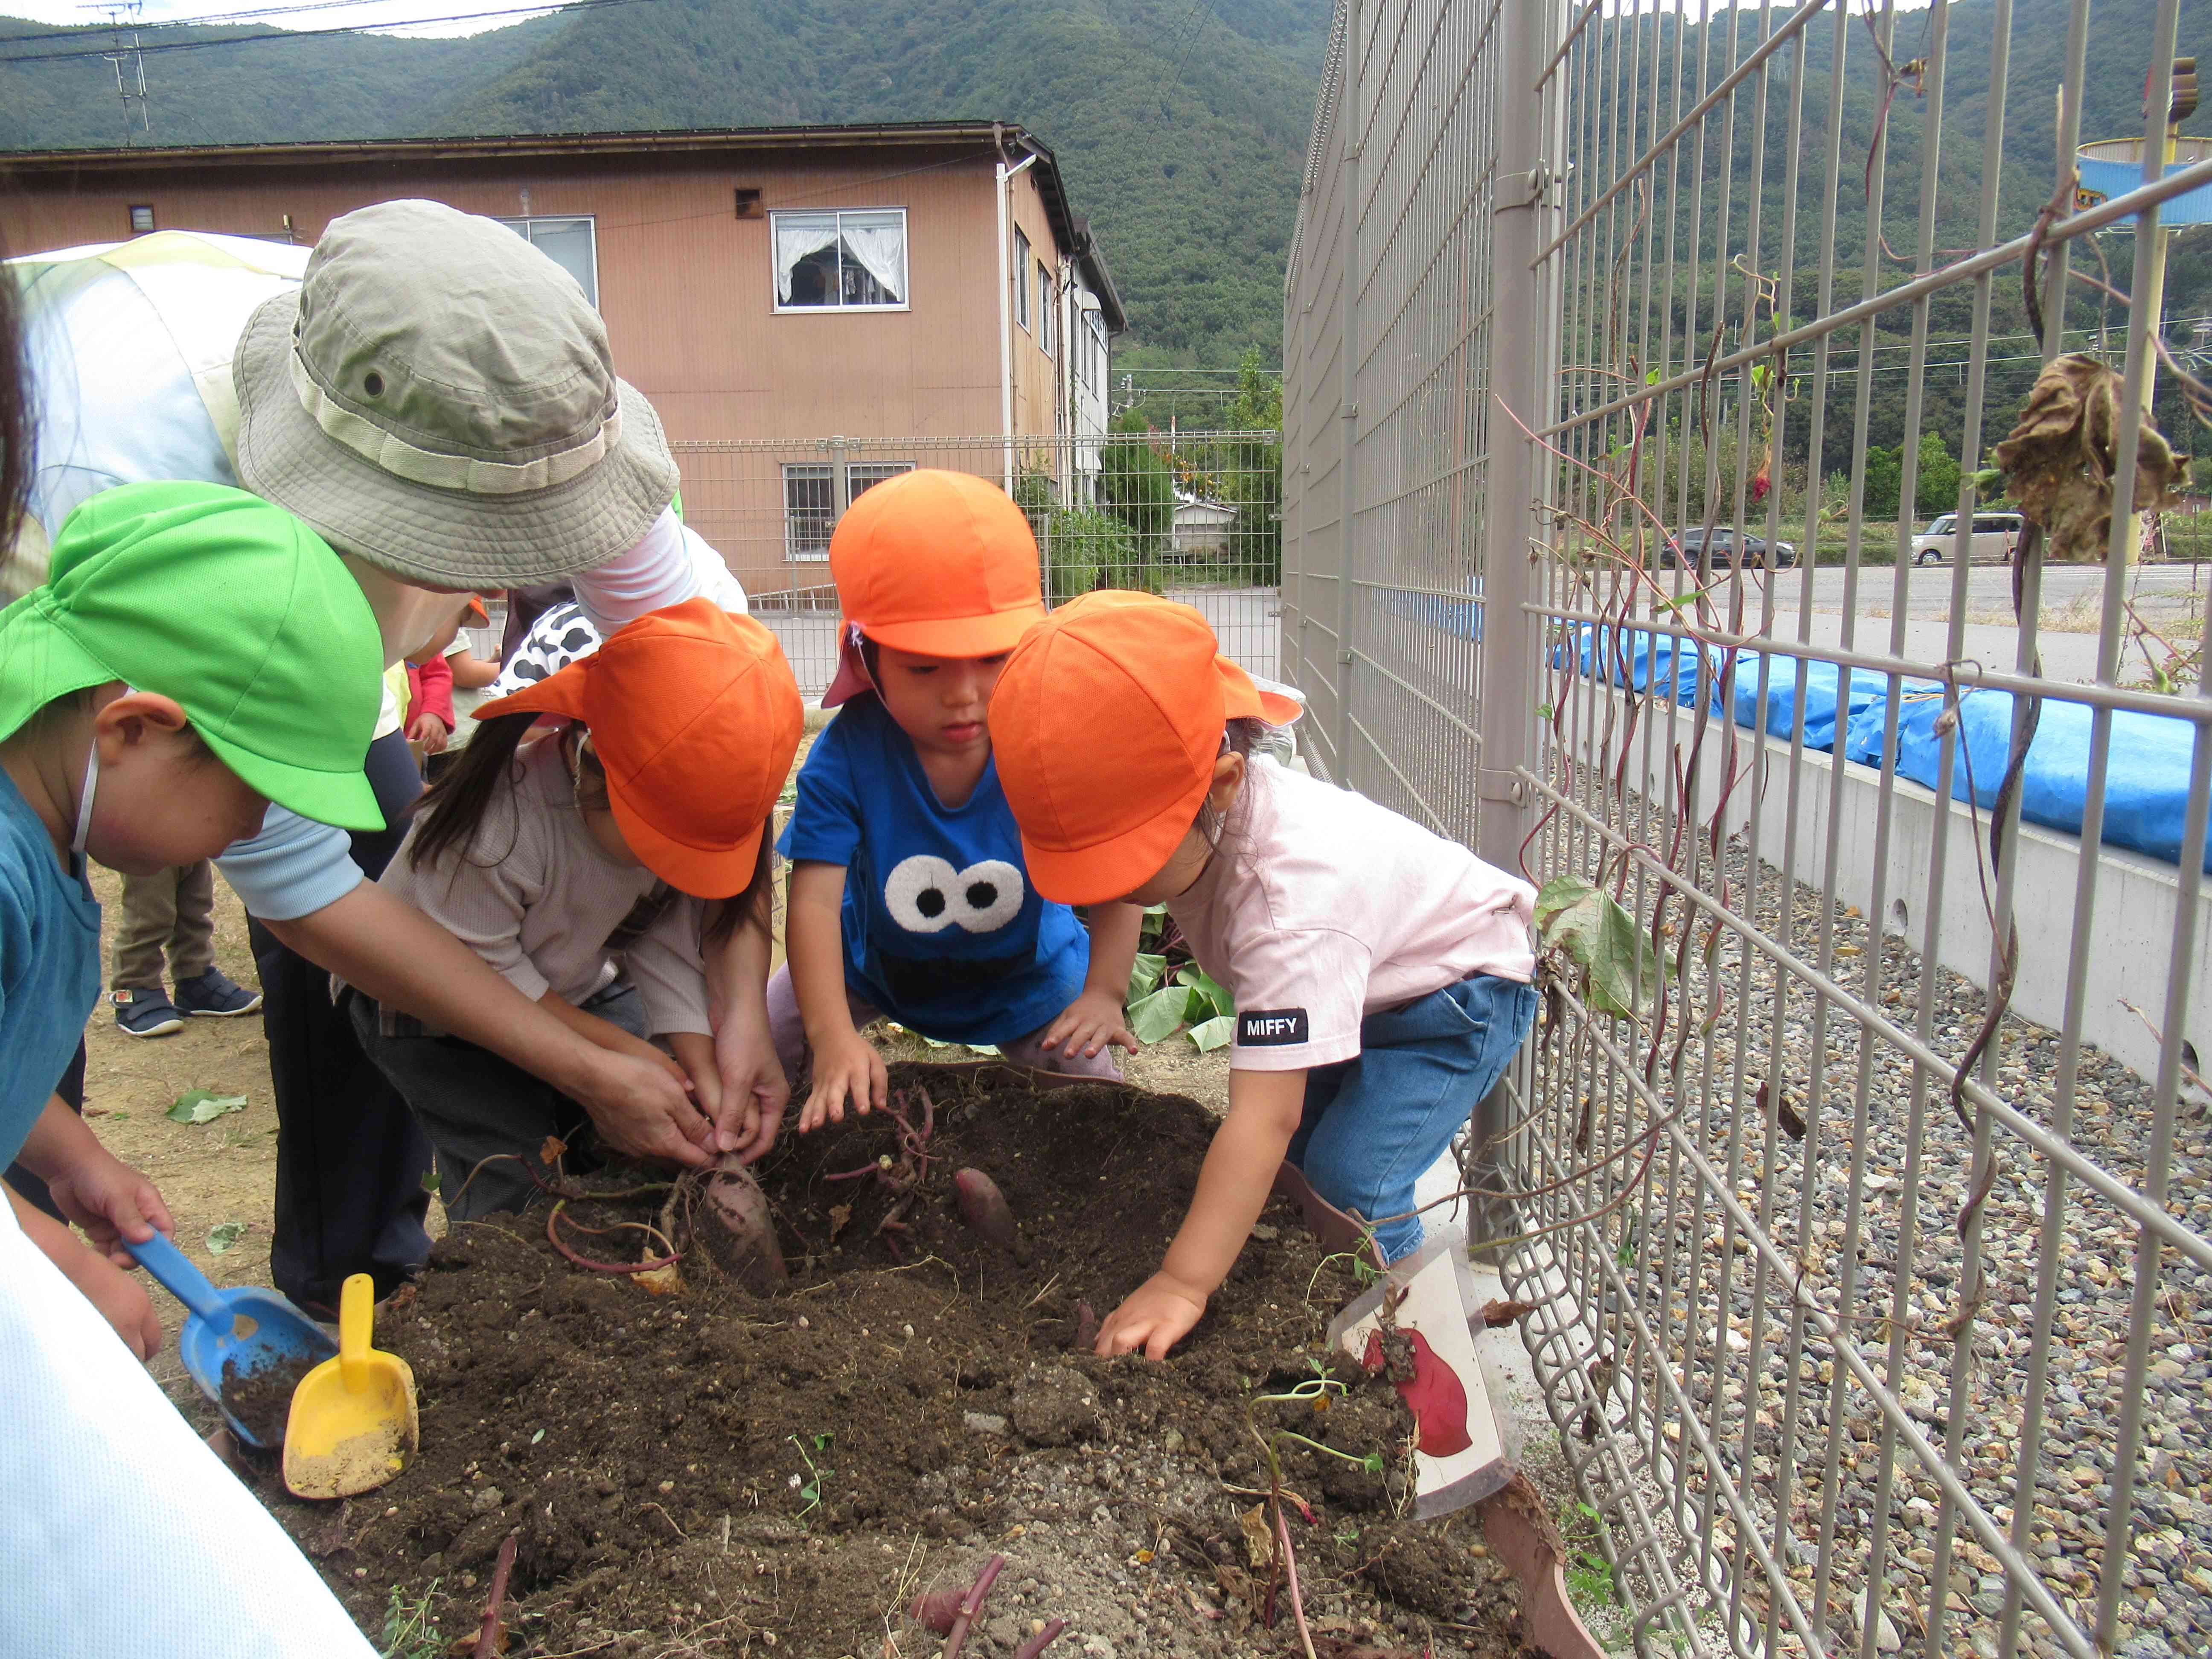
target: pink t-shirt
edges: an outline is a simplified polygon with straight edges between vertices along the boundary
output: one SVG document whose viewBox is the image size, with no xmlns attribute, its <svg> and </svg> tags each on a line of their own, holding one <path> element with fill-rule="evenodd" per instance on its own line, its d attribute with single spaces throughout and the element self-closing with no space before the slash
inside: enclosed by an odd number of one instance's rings
<svg viewBox="0 0 2212 1659">
<path fill-rule="evenodd" d="M 1364 1015 L 1416 1000 L 1479 972 L 1526 982 L 1534 969 L 1529 933 L 1535 889 L 1375 802 L 1258 758 L 1218 853 L 1198 882 L 1168 907 L 1201 966 L 1232 994 L 1238 1012 L 1232 1067 L 1249 1070 L 1298 1070 L 1358 1056 Z"/>
</svg>

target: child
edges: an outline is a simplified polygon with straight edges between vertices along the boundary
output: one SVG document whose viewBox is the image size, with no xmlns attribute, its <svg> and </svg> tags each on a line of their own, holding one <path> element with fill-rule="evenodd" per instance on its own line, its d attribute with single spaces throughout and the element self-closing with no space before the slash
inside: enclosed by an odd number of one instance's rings
<svg viewBox="0 0 2212 1659">
<path fill-rule="evenodd" d="M 515 987 L 594 1043 L 666 1066 L 713 1121 L 724 1121 L 701 945 L 739 927 L 757 934 L 750 1001 L 758 1007 L 769 956 L 770 889 L 764 830 L 794 758 L 804 714 L 795 681 L 773 635 L 703 597 L 641 617 L 612 635 L 598 651 L 525 690 L 482 707 L 473 739 L 427 794 L 381 884 L 448 928 Z M 570 1137 L 585 1110 L 501 1057 L 349 993 L 351 1019 L 364 1049 L 409 1103 L 434 1144 L 447 1215 L 463 1221 L 529 1204 L 545 1137 Z M 764 1150 L 758 1101 L 730 1103 L 745 1151 Z M 569 723 L 525 744 L 540 714 Z"/>
<path fill-rule="evenodd" d="M 1401 1258 L 1421 1242 L 1413 1187 L 1505 1068 L 1533 1022 L 1532 887 L 1380 805 L 1248 755 L 1261 725 L 1294 718 L 1295 704 L 1256 690 L 1194 609 L 1138 594 L 1100 592 L 1071 603 L 1028 636 L 1008 664 L 991 713 L 993 737 L 1029 866 L 1040 889 L 1069 902 L 1165 903 L 1204 969 L 1231 991 L 1238 1010 L 1227 1117 L 1212 1142 L 1186 1218 L 1160 1271 L 1117 1307 L 1099 1331 L 1097 1352 L 1163 1356 L 1194 1325 L 1235 1261 L 1286 1157 L 1326 1200 L 1371 1220 L 1386 1257 Z"/>
<path fill-rule="evenodd" d="M 380 708 L 382 650 L 374 611 L 336 554 L 291 515 L 237 490 L 194 483 L 128 485 L 89 499 L 68 519 L 53 547 L 48 582 L 0 613 L 0 1049 L 9 1060 L 0 1087 L 0 1168 L 16 1157 L 94 1242 L 88 1251 L 62 1225 L 9 1194 L 21 1231 L 93 1301 L 142 1359 L 159 1346 L 161 1329 L 143 1292 L 117 1268 L 131 1261 L 122 1240 L 143 1241 L 173 1224 L 153 1183 L 112 1157 L 55 1093 L 99 993 L 100 911 L 84 874 L 87 854 L 127 875 L 151 873 L 205 859 L 258 829 L 269 801 L 341 828 L 381 829 L 382 819 L 361 769 Z"/>
<path fill-rule="evenodd" d="M 997 486 L 968 474 L 917 470 L 872 486 L 844 514 L 830 540 L 830 562 L 842 609 L 840 669 L 823 705 L 844 706 L 810 751 L 781 851 L 793 862 L 787 927 L 789 963 L 769 985 L 769 1010 L 777 1048 L 794 1083 L 812 1047 L 813 1085 L 799 1123 L 802 1133 L 842 1116 L 848 1097 L 862 1114 L 886 1103 L 886 1066 L 860 1030 L 880 1014 L 935 1039 L 998 1047 L 1018 1065 L 1118 1079 L 1110 1046 L 1135 1049 L 1122 1008 L 1141 923 L 1141 911 L 1109 906 L 1093 915 L 1090 936 L 1069 907 L 1043 901 L 1028 884 L 1016 823 L 998 781 L 986 720 L 995 682 L 1015 644 L 1044 614 L 1036 545 L 1024 514 Z"/>
</svg>

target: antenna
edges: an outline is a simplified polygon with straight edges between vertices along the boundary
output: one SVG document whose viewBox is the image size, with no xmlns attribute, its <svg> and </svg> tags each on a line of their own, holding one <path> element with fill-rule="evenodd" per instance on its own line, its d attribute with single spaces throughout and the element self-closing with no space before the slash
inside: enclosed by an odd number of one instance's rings
<svg viewBox="0 0 2212 1659">
<path fill-rule="evenodd" d="M 143 0 L 101 0 L 100 3 L 79 6 L 79 9 L 104 12 L 117 37 L 115 51 L 101 55 L 113 68 L 122 109 L 125 145 L 131 142 L 134 133 L 150 133 L 150 106 L 138 32 L 143 21 Z"/>
</svg>

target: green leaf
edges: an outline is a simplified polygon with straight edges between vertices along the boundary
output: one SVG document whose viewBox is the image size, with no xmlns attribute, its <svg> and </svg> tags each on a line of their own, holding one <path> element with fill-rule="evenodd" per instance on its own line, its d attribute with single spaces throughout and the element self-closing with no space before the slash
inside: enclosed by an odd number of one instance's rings
<svg viewBox="0 0 2212 1659">
<path fill-rule="evenodd" d="M 544 1437 L 546 1431 L 542 1426 L 533 1433 L 530 1443 L 534 1445 L 542 1442 Z"/>
<path fill-rule="evenodd" d="M 1534 915 L 1547 948 L 1559 946 L 1586 971 L 1583 996 L 1595 1012 L 1638 1018 L 1644 1004 L 1656 994 L 1668 965 L 1664 956 L 1652 946 L 1629 911 L 1610 896 L 1579 877 L 1565 874 L 1546 884 L 1537 896 Z"/>
<path fill-rule="evenodd" d="M 225 1115 L 242 1110 L 248 1102 L 246 1096 L 216 1096 L 208 1090 L 191 1090 L 180 1096 L 164 1115 L 172 1121 L 187 1124 L 203 1124 Z"/>
<path fill-rule="evenodd" d="M 211 1229 L 207 1237 L 206 1248 L 211 1255 L 226 1254 L 235 1246 L 249 1230 L 246 1223 L 233 1221 L 220 1224 Z"/>
<path fill-rule="evenodd" d="M 421 1188 L 426 1194 L 435 1195 L 441 1191 L 440 1176 L 434 1169 L 424 1172 L 421 1178 Z"/>
<path fill-rule="evenodd" d="M 1662 373 L 1660 368 L 1655 367 L 1647 371 L 1644 383 L 1648 386 L 1658 385 L 1662 377 Z"/>
<path fill-rule="evenodd" d="M 1192 1000 L 1189 989 L 1178 984 L 1160 989 L 1131 1005 L 1128 1012 L 1130 1030 L 1142 1043 L 1151 1044 L 1172 1035 L 1188 1018 Z"/>
<path fill-rule="evenodd" d="M 1165 971 L 1165 957 L 1160 953 L 1139 952 L 1134 957 L 1126 1000 L 1133 1002 L 1150 994 L 1158 988 Z"/>
<path fill-rule="evenodd" d="M 1208 1052 L 1228 1044 L 1233 1040 L 1235 1030 L 1234 1015 L 1216 1016 L 1192 1026 L 1187 1035 L 1200 1052 Z"/>
<path fill-rule="evenodd" d="M 1213 1016 L 1230 1016 L 1235 1013 L 1234 998 L 1221 986 L 1194 964 L 1179 969 L 1176 976 L 1177 982 L 1191 988 Z M 1194 1003 L 1191 1016 L 1195 1018 L 1202 1010 Z"/>
</svg>

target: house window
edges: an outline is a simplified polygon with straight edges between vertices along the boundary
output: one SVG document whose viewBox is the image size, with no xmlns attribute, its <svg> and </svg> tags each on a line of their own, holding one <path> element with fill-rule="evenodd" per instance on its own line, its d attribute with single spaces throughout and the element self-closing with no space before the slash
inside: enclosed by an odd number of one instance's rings
<svg viewBox="0 0 2212 1659">
<path fill-rule="evenodd" d="M 132 234 L 151 233 L 155 229 L 155 210 L 151 204 L 133 204 L 129 207 L 129 225 Z"/>
<path fill-rule="evenodd" d="M 597 307 L 598 292 L 594 220 L 588 216 L 502 218 L 499 222 L 524 237 L 575 279 L 589 303 Z"/>
<path fill-rule="evenodd" d="M 908 298 L 905 210 L 877 210 L 776 212 L 771 215 L 775 256 L 775 310 L 823 308 L 906 308 Z"/>
<path fill-rule="evenodd" d="M 798 562 L 826 560 L 830 539 L 840 512 L 837 466 L 826 464 L 794 464 L 783 466 L 787 557 Z M 848 507 L 876 483 L 913 470 L 913 462 L 849 463 L 843 466 L 844 504 Z"/>
<path fill-rule="evenodd" d="M 1031 245 L 1024 234 L 1018 227 L 1014 232 L 1015 255 L 1012 270 L 1012 278 L 1015 289 L 1017 322 L 1025 330 L 1032 326 L 1029 290 L 1023 276 L 1029 267 Z"/>
<path fill-rule="evenodd" d="M 1054 319 L 1053 280 L 1049 270 L 1042 261 L 1036 267 L 1036 307 L 1038 319 L 1036 336 L 1041 349 L 1048 356 L 1054 352 Z"/>
<path fill-rule="evenodd" d="M 914 464 L 910 462 L 849 464 L 847 468 L 848 505 L 876 483 L 914 470 Z"/>
</svg>

